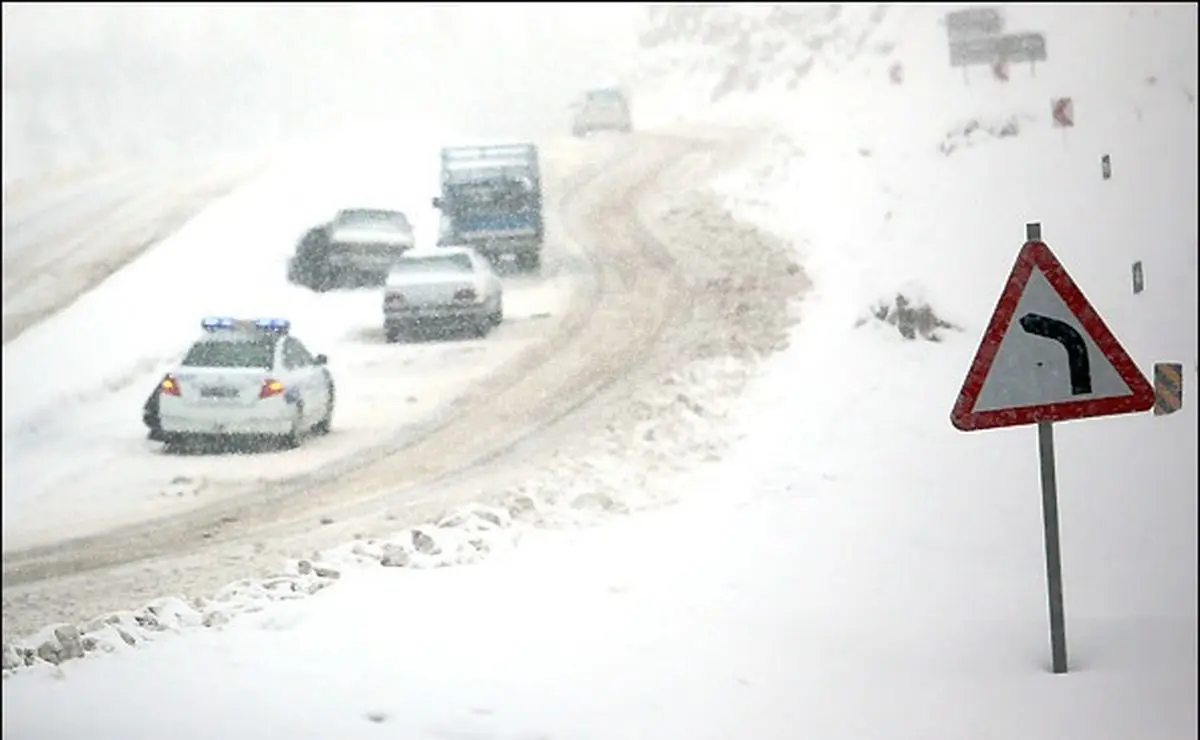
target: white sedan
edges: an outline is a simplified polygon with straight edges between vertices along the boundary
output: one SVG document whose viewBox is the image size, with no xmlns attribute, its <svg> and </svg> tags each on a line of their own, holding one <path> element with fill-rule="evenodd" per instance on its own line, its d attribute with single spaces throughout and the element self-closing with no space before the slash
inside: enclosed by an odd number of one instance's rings
<svg viewBox="0 0 1200 740">
<path fill-rule="evenodd" d="M 290 334 L 290 322 L 279 319 L 238 320 L 224 317 L 213 317 L 202 320 L 203 336 L 193 344 L 177 368 L 162 379 L 157 396 L 161 438 L 169 444 L 196 439 L 233 436 L 268 437 L 281 440 L 289 447 L 296 447 L 309 432 L 328 433 L 335 404 L 334 386 L 325 355 L 311 355 L 301 342 Z"/>
<path fill-rule="evenodd" d="M 470 247 L 458 246 L 409 251 L 392 267 L 385 286 L 383 304 L 384 329 L 388 341 L 396 341 L 408 330 L 451 326 L 471 328 L 481 337 L 503 321 L 503 285 L 487 260 Z"/>
</svg>

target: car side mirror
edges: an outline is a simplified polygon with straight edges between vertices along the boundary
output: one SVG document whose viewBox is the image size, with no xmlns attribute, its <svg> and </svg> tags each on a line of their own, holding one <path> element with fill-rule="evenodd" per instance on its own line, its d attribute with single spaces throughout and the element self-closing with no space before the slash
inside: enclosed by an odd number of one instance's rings
<svg viewBox="0 0 1200 740">
<path fill-rule="evenodd" d="M 324 354 L 317 354 L 314 358 L 314 364 L 320 366 L 325 366 L 328 362 L 328 357 Z"/>
<path fill-rule="evenodd" d="M 442 201 L 440 197 L 434 197 L 431 201 L 433 208 L 441 210 L 442 205 Z"/>
</svg>

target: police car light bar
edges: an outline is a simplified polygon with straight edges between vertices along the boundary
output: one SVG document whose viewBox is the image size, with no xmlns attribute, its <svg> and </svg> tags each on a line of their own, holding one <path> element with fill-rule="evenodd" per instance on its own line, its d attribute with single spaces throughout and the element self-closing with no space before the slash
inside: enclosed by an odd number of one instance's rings
<svg viewBox="0 0 1200 740">
<path fill-rule="evenodd" d="M 219 329 L 230 329 L 235 328 L 237 321 L 230 317 L 206 317 L 202 319 L 202 328 L 208 331 L 213 331 Z"/>
<path fill-rule="evenodd" d="M 254 329 L 273 332 L 286 333 L 290 330 L 290 321 L 278 318 L 265 318 L 250 320 L 240 320 L 230 317 L 204 317 L 202 321 L 202 328 L 207 331 L 242 329 L 245 330 Z"/>
<path fill-rule="evenodd" d="M 290 321 L 278 318 L 264 318 L 255 321 L 255 326 L 261 330 L 285 333 L 290 329 Z"/>
</svg>

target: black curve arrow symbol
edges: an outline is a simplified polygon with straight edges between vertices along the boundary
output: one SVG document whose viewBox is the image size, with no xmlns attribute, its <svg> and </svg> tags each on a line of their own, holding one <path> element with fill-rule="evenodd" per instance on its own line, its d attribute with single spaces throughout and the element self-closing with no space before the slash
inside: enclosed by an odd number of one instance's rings
<svg viewBox="0 0 1200 740">
<path fill-rule="evenodd" d="M 1029 313 L 1020 318 L 1019 323 L 1022 329 L 1029 334 L 1053 340 L 1063 346 L 1067 354 L 1072 395 L 1090 394 L 1092 390 L 1092 380 L 1088 350 L 1084 339 L 1076 329 L 1061 320 L 1034 313 Z"/>
</svg>

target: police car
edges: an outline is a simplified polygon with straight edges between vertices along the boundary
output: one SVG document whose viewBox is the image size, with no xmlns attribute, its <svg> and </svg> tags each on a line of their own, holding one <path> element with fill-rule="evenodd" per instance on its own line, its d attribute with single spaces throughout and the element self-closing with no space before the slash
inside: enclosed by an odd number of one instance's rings
<svg viewBox="0 0 1200 740">
<path fill-rule="evenodd" d="M 335 404 L 335 388 L 325 355 L 313 355 L 290 331 L 290 321 L 274 318 L 242 320 L 226 317 L 209 317 L 202 320 L 203 335 L 190 348 L 177 368 L 163 378 L 151 399 L 157 396 L 156 418 L 146 424 L 151 427 L 152 437 L 173 444 L 195 439 L 234 436 L 279 438 L 287 447 L 296 447 L 308 433 L 328 433 Z"/>
</svg>

